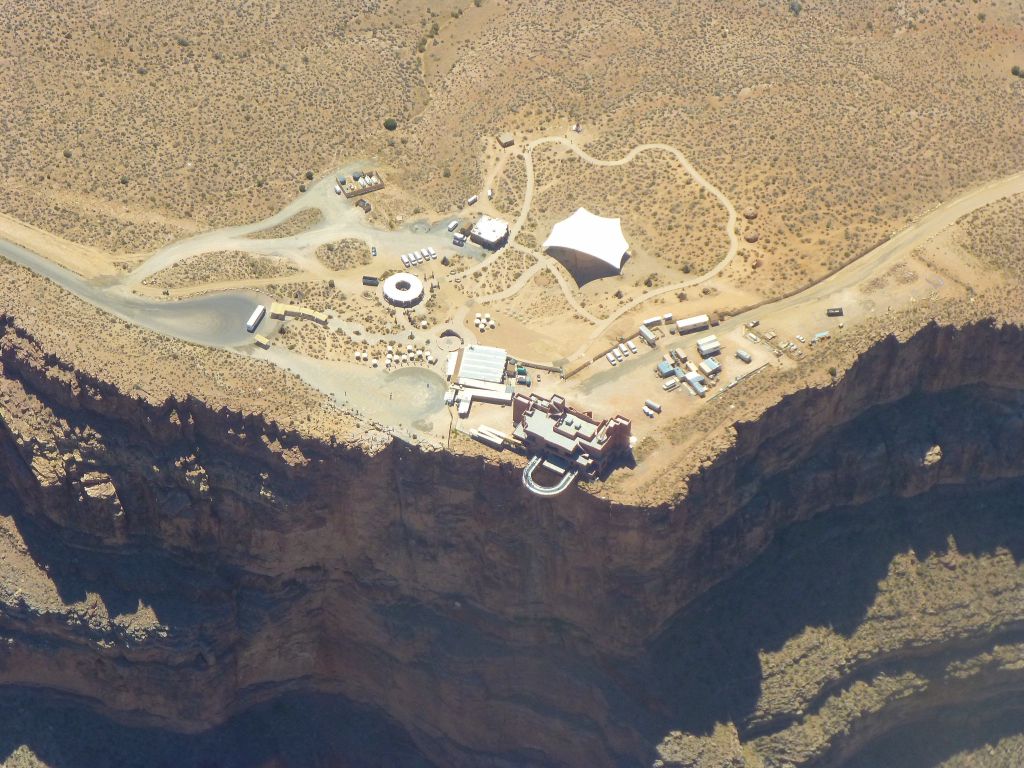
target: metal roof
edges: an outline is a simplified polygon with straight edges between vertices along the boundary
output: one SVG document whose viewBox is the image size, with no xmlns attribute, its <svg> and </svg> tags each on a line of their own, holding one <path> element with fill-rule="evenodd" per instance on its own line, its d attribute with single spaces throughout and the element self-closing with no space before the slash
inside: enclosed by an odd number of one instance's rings
<svg viewBox="0 0 1024 768">
<path fill-rule="evenodd" d="M 470 345 L 463 351 L 461 364 L 458 373 L 460 377 L 470 378 L 495 383 L 500 383 L 504 380 L 507 356 L 506 349 L 477 345 Z"/>
</svg>

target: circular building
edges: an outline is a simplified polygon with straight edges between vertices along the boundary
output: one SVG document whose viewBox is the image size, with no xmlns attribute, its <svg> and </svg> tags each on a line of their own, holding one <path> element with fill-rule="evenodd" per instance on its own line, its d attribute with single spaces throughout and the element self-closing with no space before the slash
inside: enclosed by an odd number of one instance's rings
<svg viewBox="0 0 1024 768">
<path fill-rule="evenodd" d="M 570 216 L 554 225 L 549 236 L 542 246 L 545 251 L 565 266 L 580 286 L 592 280 L 619 274 L 628 249 L 628 244 L 623 235 L 620 224 L 620 219 L 601 217 L 591 213 L 583 208 L 579 208 Z"/>
<path fill-rule="evenodd" d="M 387 278 L 383 283 L 382 288 L 385 299 L 394 306 L 401 307 L 410 307 L 416 305 L 422 300 L 424 292 L 423 284 L 419 278 L 409 273 L 397 273 Z"/>
</svg>

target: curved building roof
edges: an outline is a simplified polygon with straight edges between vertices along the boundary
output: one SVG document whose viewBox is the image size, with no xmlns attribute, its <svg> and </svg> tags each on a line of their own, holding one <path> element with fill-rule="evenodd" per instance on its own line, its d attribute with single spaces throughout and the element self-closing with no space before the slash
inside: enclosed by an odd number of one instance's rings
<svg viewBox="0 0 1024 768">
<path fill-rule="evenodd" d="M 548 238 L 543 244 L 543 249 L 558 248 L 575 251 L 606 263 L 616 270 L 621 270 L 623 258 L 628 249 L 628 244 L 622 233 L 619 219 L 598 216 L 580 207 L 569 217 L 555 224 Z"/>
<path fill-rule="evenodd" d="M 382 286 L 382 290 L 386 300 L 394 306 L 405 307 L 413 306 L 422 299 L 424 292 L 422 281 L 417 277 L 409 273 L 396 273 L 385 280 Z"/>
</svg>

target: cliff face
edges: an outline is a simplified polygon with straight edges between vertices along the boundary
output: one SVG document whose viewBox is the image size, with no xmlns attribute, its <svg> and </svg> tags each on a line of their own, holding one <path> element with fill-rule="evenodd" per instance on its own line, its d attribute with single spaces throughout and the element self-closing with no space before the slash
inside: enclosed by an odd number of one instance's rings
<svg viewBox="0 0 1024 768">
<path fill-rule="evenodd" d="M 647 509 L 615 504 L 575 491 L 549 502 L 524 493 L 516 469 L 394 442 L 373 455 L 289 433 L 262 419 L 209 409 L 196 399 L 154 406 L 61 365 L 25 334 L 5 324 L 0 351 L 0 683 L 75 696 L 105 716 L 134 726 L 197 733 L 289 697 L 325 696 L 372 710 L 391 736 L 404 729 L 412 754 L 443 765 L 624 765 L 649 763 L 669 731 L 685 731 L 660 752 L 667 762 L 710 765 L 715 721 L 736 723 L 735 764 L 756 764 L 801 742 L 800 762 L 850 757 L 878 726 L 872 718 L 892 701 L 919 702 L 917 718 L 930 709 L 928 685 L 909 685 L 846 717 L 851 735 L 802 740 L 794 729 L 818 714 L 880 653 L 896 660 L 908 646 L 945 654 L 951 642 L 977 651 L 1024 616 L 1014 581 L 982 622 L 948 614 L 942 630 L 922 639 L 905 627 L 861 648 L 854 629 L 871 620 L 871 583 L 861 583 L 842 637 L 852 650 L 842 658 L 821 658 L 812 679 L 797 681 L 783 651 L 805 627 L 837 622 L 833 611 L 778 602 L 774 609 L 788 616 L 769 627 L 758 624 L 751 574 L 777 573 L 780 531 L 799 530 L 807 554 L 841 530 L 851 537 L 880 519 L 925 520 L 930 508 L 1006 500 L 1007 484 L 1024 475 L 1024 332 L 1012 326 L 927 327 L 903 345 L 889 338 L 876 345 L 832 388 L 794 393 L 753 423 L 738 425 L 735 444 L 691 480 L 686 501 Z M 974 699 L 1017 683 L 990 665 L 993 681 L 972 689 Z M 810 581 L 827 579 L 830 566 L 808 554 L 809 565 L 793 570 Z M 345 747 L 355 765 L 382 746 Z M 740 668 L 745 674 L 726 696 L 714 690 Z M 900 552 L 888 530 L 878 547 L 888 557 Z M 904 508 L 908 498 L 929 499 L 926 510 Z M 763 676 L 760 694 L 749 685 L 749 676 Z M 762 700 L 780 680 L 778 700 Z M 763 652 L 779 651 L 774 668 Z"/>
</svg>

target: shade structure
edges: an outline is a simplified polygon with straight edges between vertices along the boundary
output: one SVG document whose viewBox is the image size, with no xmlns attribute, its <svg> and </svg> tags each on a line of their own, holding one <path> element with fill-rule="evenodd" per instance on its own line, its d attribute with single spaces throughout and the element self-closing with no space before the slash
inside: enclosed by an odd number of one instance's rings
<svg viewBox="0 0 1024 768">
<path fill-rule="evenodd" d="M 619 219 L 598 216 L 580 207 L 569 217 L 555 224 L 549 236 L 543 245 L 543 249 L 565 266 L 580 285 L 591 280 L 618 274 L 629 246 L 622 233 Z"/>
</svg>

